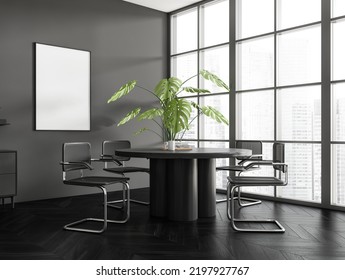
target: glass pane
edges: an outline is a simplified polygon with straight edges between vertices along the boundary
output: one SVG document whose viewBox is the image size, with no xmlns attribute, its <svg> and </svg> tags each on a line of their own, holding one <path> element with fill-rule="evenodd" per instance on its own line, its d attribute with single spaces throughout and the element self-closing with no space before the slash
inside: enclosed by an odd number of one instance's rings
<svg viewBox="0 0 345 280">
<path fill-rule="evenodd" d="M 332 132 L 332 140 L 335 141 L 345 141 L 345 83 L 338 83 L 332 85 L 332 126 L 331 124 Z"/>
<path fill-rule="evenodd" d="M 278 90 L 277 99 L 277 136 L 278 140 L 282 140 L 321 141 L 321 86 L 306 86 L 304 87 L 289 88 Z"/>
<path fill-rule="evenodd" d="M 332 10 L 332 17 L 336 17 L 345 15 L 345 1 L 343 0 L 331 0 Z"/>
<path fill-rule="evenodd" d="M 197 74 L 198 73 L 197 64 L 197 52 L 183 55 L 176 56 L 171 58 L 171 76 L 177 77 L 178 78 L 183 81 L 184 81 Z M 183 85 L 186 86 L 197 87 L 197 77 L 190 79 L 187 83 Z M 178 96 L 194 95 L 190 93 L 184 93 L 184 92 Z"/>
<path fill-rule="evenodd" d="M 200 52 L 200 69 L 205 69 L 216 75 L 229 86 L 229 46 L 227 45 L 223 46 L 205 50 Z M 200 87 L 210 90 L 213 93 L 221 92 L 225 92 L 226 90 L 217 86 L 211 82 L 200 77 Z"/>
<path fill-rule="evenodd" d="M 197 48 L 197 7 L 189 10 L 176 14 L 171 17 L 171 53 L 174 54 L 183 52 L 193 50 Z"/>
<path fill-rule="evenodd" d="M 332 72 L 332 80 L 336 80 L 345 79 L 345 51 L 344 53 L 345 45 L 345 36 L 344 38 L 345 30 L 345 20 L 339 20 L 331 23 L 332 28 L 332 68 L 331 66 Z"/>
<path fill-rule="evenodd" d="M 216 139 L 229 140 L 229 127 L 225 124 L 219 123 L 212 119 L 203 115 L 200 118 L 200 134 L 199 139 Z M 221 95 L 207 96 L 200 98 L 200 106 L 212 106 L 220 112 L 227 118 L 229 118 L 229 94 Z"/>
<path fill-rule="evenodd" d="M 274 30 L 274 0 L 237 0 L 236 2 L 237 12 L 236 16 L 237 20 L 237 33 L 236 35 L 237 39 L 240 39 L 266 33 L 273 32 Z"/>
<path fill-rule="evenodd" d="M 196 118 L 197 114 L 197 112 L 195 108 L 193 108 L 190 121 L 190 129 L 181 134 L 179 137 L 184 140 L 193 139 L 197 139 L 198 135 L 198 119 Z M 197 98 L 184 98 L 187 100 L 197 103 Z"/>
<path fill-rule="evenodd" d="M 237 90 L 252 89 L 256 89 L 268 87 L 272 87 L 274 84 L 274 37 L 271 36 L 245 41 L 237 43 L 236 49 L 237 53 L 236 66 L 237 82 L 236 84 Z"/>
<path fill-rule="evenodd" d="M 310 23 L 314 22 L 321 21 L 321 0 L 277 0 L 277 22 L 278 30 Z"/>
<path fill-rule="evenodd" d="M 226 189 L 227 183 L 227 176 L 230 175 L 226 173 L 228 172 L 220 172 L 220 171 L 216 173 L 216 188 L 221 189 Z M 227 142 L 200 142 L 200 147 L 219 148 L 229 148 L 229 143 Z M 219 158 L 221 159 L 216 159 L 216 166 L 228 166 L 229 164 L 229 159 L 227 158 Z"/>
<path fill-rule="evenodd" d="M 321 144 L 299 144 L 295 143 L 293 144 L 285 144 L 285 161 L 288 165 L 288 185 L 284 187 L 277 187 L 277 191 L 278 197 L 288 198 L 298 200 L 306 201 L 321 202 Z"/>
<path fill-rule="evenodd" d="M 253 193 L 261 194 L 263 195 L 274 196 L 274 187 L 270 186 L 263 187 L 261 186 L 259 187 L 248 187 L 242 188 L 242 192 Z M 243 176 L 274 176 L 274 172 L 272 167 L 270 166 L 264 167 L 266 166 L 263 166 L 259 169 L 254 171 L 250 171 L 245 173 L 242 173 Z M 273 143 L 263 143 L 263 159 L 266 160 L 272 160 L 272 151 Z"/>
<path fill-rule="evenodd" d="M 229 0 L 223 0 L 219 1 L 211 2 L 200 7 L 200 28 L 200 43 L 201 47 L 205 47 L 227 42 L 229 42 Z"/>
<path fill-rule="evenodd" d="M 315 26 L 282 33 L 277 37 L 278 49 L 277 59 L 278 61 L 278 69 L 277 73 L 278 77 L 278 86 L 317 82 L 321 82 L 321 29 L 319 24 Z"/>
<path fill-rule="evenodd" d="M 274 140 L 274 90 L 269 90 L 267 91 L 248 92 L 240 93 L 236 94 L 236 131 L 237 139 L 246 140 Z"/>
<path fill-rule="evenodd" d="M 332 183 L 331 188 L 331 204 L 345 206 L 345 150 L 345 144 L 337 144 L 332 146 L 332 156 L 331 163 L 332 161 L 331 178 Z"/>
</svg>

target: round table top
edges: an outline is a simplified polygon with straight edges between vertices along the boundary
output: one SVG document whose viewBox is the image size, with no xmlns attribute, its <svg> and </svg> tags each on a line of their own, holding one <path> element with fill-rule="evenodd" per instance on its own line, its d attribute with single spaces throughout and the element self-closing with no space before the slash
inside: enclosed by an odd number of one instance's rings
<svg viewBox="0 0 345 280">
<path fill-rule="evenodd" d="M 132 148 L 128 149 L 120 149 L 115 151 L 115 155 L 119 156 L 128 157 L 146 158 L 161 159 L 198 159 L 221 158 L 228 158 L 242 156 L 250 156 L 252 153 L 252 151 L 248 149 L 226 148 L 192 148 L 192 150 L 178 150 L 172 151 L 168 150 L 164 150 L 161 148 Z"/>
</svg>

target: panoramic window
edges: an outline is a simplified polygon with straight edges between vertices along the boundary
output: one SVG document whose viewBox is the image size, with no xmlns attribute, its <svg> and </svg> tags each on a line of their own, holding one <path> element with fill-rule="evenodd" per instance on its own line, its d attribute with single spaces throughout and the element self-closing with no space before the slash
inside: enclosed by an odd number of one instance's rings
<svg viewBox="0 0 345 280">
<path fill-rule="evenodd" d="M 230 65 L 229 56 L 229 0 L 220 0 L 207 3 L 185 11 L 171 15 L 171 36 L 170 69 L 171 75 L 183 80 L 187 79 L 196 74 L 201 70 L 205 69 L 215 74 L 222 79 L 225 83 L 229 84 L 229 69 Z M 229 147 L 229 127 L 223 124 L 220 124 L 211 119 L 200 116 L 191 124 L 191 129 L 184 134 L 182 140 L 188 140 L 188 142 L 200 147 Z M 198 104 L 212 106 L 217 109 L 225 116 L 229 119 L 229 93 L 200 77 L 199 79 L 195 78 L 188 81 L 188 86 L 206 88 L 212 92 L 209 94 L 193 94 L 182 93 L 181 97 L 186 98 Z M 226 187 L 227 177 L 227 172 L 217 172 L 217 187 L 222 188 Z M 216 165 L 224 165 L 228 164 L 228 159 L 218 159 Z M 197 114 L 194 110 L 193 117 Z"/>
<path fill-rule="evenodd" d="M 219 0 L 198 4 L 193 7 L 171 14 L 171 39 L 170 68 L 171 74 L 182 78 L 193 75 L 201 69 L 206 69 L 216 74 L 232 87 L 231 93 L 225 92 L 201 79 L 193 79 L 189 81 L 190 85 L 209 88 L 212 94 L 186 95 L 182 97 L 191 99 L 199 104 L 210 104 L 229 116 L 230 127 L 218 124 L 200 116 L 183 138 L 197 146 L 228 147 L 237 140 L 259 140 L 263 142 L 264 157 L 268 159 L 272 157 L 272 143 L 277 142 L 285 143 L 286 162 L 289 166 L 289 185 L 283 188 L 245 188 L 247 192 L 308 203 L 322 203 L 327 206 L 345 206 L 345 96 L 345 0 Z M 330 194 L 327 199 L 322 197 L 322 177 L 329 178 L 329 182 L 325 187 Z M 226 183 L 226 173 L 218 177 L 217 187 L 224 187 Z M 177 22 L 185 20 L 187 16 L 190 27 L 179 29 Z M 331 167 L 323 165 L 322 156 L 331 163 Z M 187 36 L 184 47 L 177 47 L 183 41 L 182 36 Z M 331 155 L 321 154 L 324 148 L 331 151 Z M 272 175 L 272 170 L 260 170 L 268 175 Z M 192 35 L 186 35 L 191 29 L 198 30 Z M 330 127 L 331 133 L 327 134 L 323 128 Z M 227 160 L 219 160 L 218 164 L 226 164 Z M 329 108 L 323 104 L 325 100 L 330 104 Z M 323 48 L 328 44 L 330 48 Z"/>
<path fill-rule="evenodd" d="M 277 188 L 276 195 L 280 197 L 308 201 L 321 202 L 321 51 L 321 1 L 316 0 L 292 0 L 262 1 L 236 0 L 237 9 L 236 20 L 237 30 L 236 53 L 236 113 L 236 140 L 260 140 L 268 144 L 274 141 L 285 142 L 286 161 L 289 165 L 289 186 L 285 188 Z M 264 12 L 266 19 L 254 21 L 253 9 L 249 2 L 256 2 L 257 8 Z M 307 7 L 309 13 L 304 13 Z M 255 188 L 250 191 L 257 192 Z"/>
<path fill-rule="evenodd" d="M 332 18 L 331 19 L 331 98 L 331 148 L 331 187 L 331 203 L 334 205 L 345 206 L 345 141 L 345 66 L 344 68 L 345 59 L 344 51 L 345 45 L 345 39 L 344 35 L 345 29 L 345 1 L 337 0 L 332 0 L 331 3 Z"/>
</svg>

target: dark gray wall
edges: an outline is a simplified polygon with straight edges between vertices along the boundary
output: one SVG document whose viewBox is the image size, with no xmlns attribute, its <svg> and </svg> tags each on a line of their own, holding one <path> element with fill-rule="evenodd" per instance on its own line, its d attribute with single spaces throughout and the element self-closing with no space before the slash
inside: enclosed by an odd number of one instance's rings
<svg viewBox="0 0 345 280">
<path fill-rule="evenodd" d="M 159 80 L 167 75 L 167 14 L 117 0 L 0 0 L 0 108 L 0 118 L 7 118 L 11 125 L 0 127 L 0 149 L 14 149 L 18 151 L 18 194 L 17 201 L 25 201 L 66 196 L 87 193 L 83 188 L 64 186 L 61 181 L 62 177 L 60 164 L 62 143 L 72 141 L 88 141 L 92 143 L 94 157 L 101 153 L 101 142 L 105 139 L 131 139 L 133 146 L 138 146 L 160 142 L 152 133 L 133 137 L 133 133 L 143 125 L 138 123 L 117 127 L 114 123 L 131 109 L 139 105 L 149 106 L 154 100 L 149 94 L 137 90 L 117 103 L 107 104 L 107 100 L 118 87 L 129 80 L 137 79 L 140 85 L 152 89 Z M 34 131 L 33 50 L 33 42 L 38 42 L 83 49 L 91 51 L 91 111 L 92 115 L 91 132 L 64 132 Z M 147 175 L 133 177 L 130 183 L 134 187 L 148 186 Z M 149 163 L 143 159 L 133 159 L 133 163 L 144 166 Z"/>
</svg>

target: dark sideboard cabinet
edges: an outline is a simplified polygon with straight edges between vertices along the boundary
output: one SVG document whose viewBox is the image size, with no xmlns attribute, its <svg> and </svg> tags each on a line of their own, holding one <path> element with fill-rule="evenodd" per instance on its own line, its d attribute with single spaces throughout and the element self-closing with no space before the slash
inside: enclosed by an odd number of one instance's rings
<svg viewBox="0 0 345 280">
<path fill-rule="evenodd" d="M 11 198 L 11 204 L 14 209 L 14 198 L 17 194 L 17 151 L 4 150 L 0 150 L 0 198 L 4 206 L 4 198 Z"/>
</svg>

